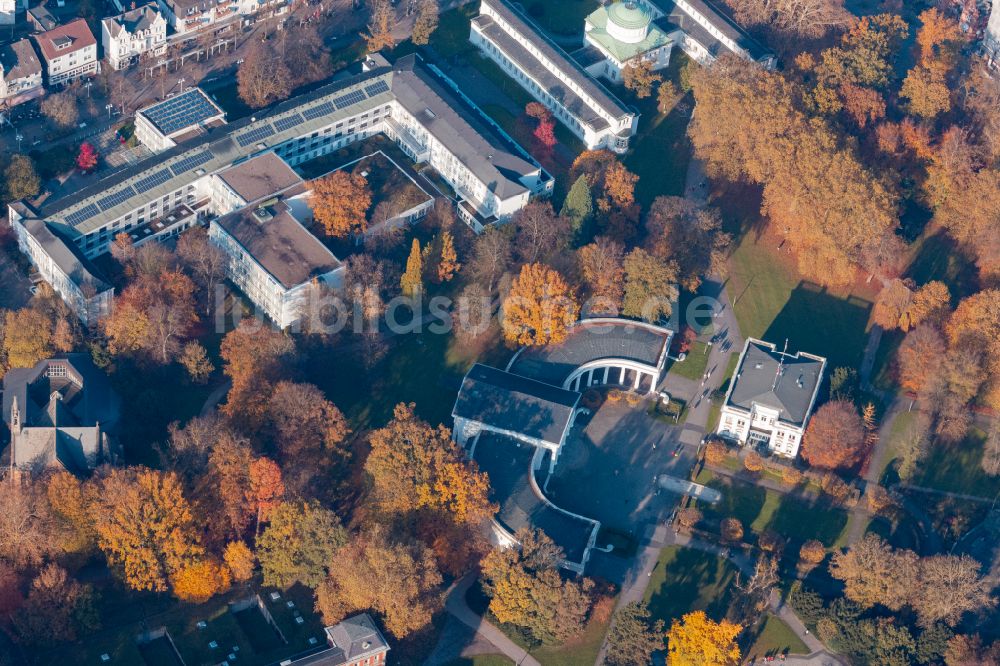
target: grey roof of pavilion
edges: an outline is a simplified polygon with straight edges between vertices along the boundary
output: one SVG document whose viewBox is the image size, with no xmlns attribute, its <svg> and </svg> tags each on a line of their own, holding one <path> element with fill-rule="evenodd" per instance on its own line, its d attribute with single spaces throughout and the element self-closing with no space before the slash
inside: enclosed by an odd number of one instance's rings
<svg viewBox="0 0 1000 666">
<path fill-rule="evenodd" d="M 565 560 L 582 566 L 594 532 L 600 526 L 596 521 L 576 516 L 559 509 L 543 498 L 532 484 L 532 461 L 537 449 L 531 445 L 497 433 L 482 432 L 476 444 L 473 459 L 477 462 L 479 469 L 488 475 L 490 484 L 490 499 L 500 506 L 495 519 L 511 536 L 522 527 L 542 529 L 564 552 Z"/>
<path fill-rule="evenodd" d="M 272 152 L 266 152 L 221 171 L 218 175 L 234 192 L 249 203 L 278 193 L 303 183 L 302 178 L 280 157 Z"/>
<path fill-rule="evenodd" d="M 475 364 L 464 378 L 451 416 L 472 420 L 502 430 L 519 433 L 525 436 L 558 445 L 572 422 L 573 414 L 581 394 L 481 364 Z"/>
<path fill-rule="evenodd" d="M 328 274 L 340 267 L 341 263 L 333 253 L 295 218 L 285 202 L 280 201 L 266 208 L 247 206 L 213 221 L 231 237 L 266 271 L 287 289 L 291 289 L 314 278 Z M 261 210 L 267 210 L 266 215 L 261 216 Z"/>
<path fill-rule="evenodd" d="M 611 117 L 620 118 L 633 114 L 625 104 L 619 100 L 576 63 L 570 55 L 549 39 L 530 20 L 505 0 L 482 0 L 483 4 L 487 5 L 499 14 L 540 52 L 583 90 Z M 573 92 L 565 89 L 565 85 L 549 72 L 540 61 L 493 21 L 479 23 L 490 32 L 489 37 L 497 40 L 507 54 L 539 81 L 543 88 L 554 97 L 564 96 L 563 103 L 581 118 L 586 118 L 585 112 L 589 107 Z M 590 110 L 588 123 L 598 116 Z M 590 125 L 598 130 L 602 128 L 597 125 Z M 607 123 L 601 119 L 606 128 Z M 580 104 L 586 108 L 578 108 Z"/>
<path fill-rule="evenodd" d="M 723 34 L 748 52 L 753 60 L 758 61 L 768 56 L 773 55 L 772 51 L 755 39 L 732 19 L 721 9 L 707 0 L 684 0 L 705 17 Z M 660 27 L 669 32 L 669 26 L 677 27 L 689 34 L 712 54 L 718 56 L 731 50 L 721 42 L 705 28 L 694 20 L 692 16 L 678 6 L 674 0 L 649 0 L 654 4 L 666 15 L 666 24 Z"/>
<path fill-rule="evenodd" d="M 727 403 L 749 411 L 755 403 L 767 407 L 779 410 L 779 419 L 801 426 L 807 418 L 820 382 L 825 365 L 824 358 L 801 352 L 794 354 L 784 354 L 772 344 L 753 339 L 748 339 L 731 385 Z"/>
<path fill-rule="evenodd" d="M 665 359 L 665 354 L 673 332 L 663 328 L 629 320 L 600 318 L 589 320 L 582 320 L 569 329 L 566 339 L 560 343 L 537 347 L 525 348 L 513 358 L 507 369 L 513 373 L 558 386 L 562 385 L 572 372 L 583 365 L 594 361 L 616 359 L 631 361 L 661 370 Z"/>
<path fill-rule="evenodd" d="M 391 102 L 400 90 L 400 102 L 412 112 L 420 90 L 433 91 L 437 98 L 430 101 L 434 104 L 452 103 L 463 112 L 469 108 L 412 55 L 398 60 L 393 69 L 381 68 L 326 84 L 262 111 L 255 116 L 211 129 L 202 136 L 109 174 L 93 185 L 57 198 L 51 198 L 40 205 L 39 216 L 62 228 L 69 235 L 88 234 L 146 203 L 192 183 L 204 173 L 213 173 L 241 159 L 312 132 L 371 108 Z M 432 131 L 446 138 L 450 149 L 472 151 L 462 155 L 470 159 L 469 168 L 499 193 L 508 193 L 524 186 L 511 181 L 511 176 L 529 176 L 541 168 L 517 155 L 518 148 L 479 121 L 475 111 L 469 110 L 465 118 L 457 113 L 446 114 L 447 123 L 432 123 Z M 481 148 L 493 159 L 477 153 Z M 416 110 L 422 111 L 430 105 L 425 103 Z M 147 188 L 140 192 L 135 187 Z"/>
<path fill-rule="evenodd" d="M 23 224 L 27 232 L 44 248 L 46 253 L 60 269 L 78 288 L 93 287 L 95 295 L 113 288 L 103 277 L 99 272 L 79 250 L 75 243 L 64 238 L 45 221 L 38 219 L 26 219 Z"/>
</svg>

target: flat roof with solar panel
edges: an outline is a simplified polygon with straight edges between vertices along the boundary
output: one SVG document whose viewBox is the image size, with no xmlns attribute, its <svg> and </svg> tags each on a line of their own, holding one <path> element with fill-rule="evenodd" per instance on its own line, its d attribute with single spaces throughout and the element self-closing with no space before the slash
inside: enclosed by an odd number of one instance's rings
<svg viewBox="0 0 1000 666">
<path fill-rule="evenodd" d="M 214 121 L 223 120 L 225 115 L 222 109 L 217 105 L 199 88 L 191 88 L 186 91 L 168 99 L 145 108 L 136 113 L 143 115 L 163 136 L 171 137 L 195 127 L 199 127 Z"/>
</svg>

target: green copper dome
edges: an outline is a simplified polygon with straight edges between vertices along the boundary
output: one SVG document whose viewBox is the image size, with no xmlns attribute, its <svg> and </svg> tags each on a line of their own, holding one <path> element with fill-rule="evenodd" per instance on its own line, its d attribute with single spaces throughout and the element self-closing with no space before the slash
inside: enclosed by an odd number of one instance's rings
<svg viewBox="0 0 1000 666">
<path fill-rule="evenodd" d="M 639 29 L 647 27 L 651 21 L 651 16 L 642 8 L 633 2 L 627 0 L 623 2 L 616 2 L 609 7 L 607 11 L 610 20 L 616 25 L 626 29 Z"/>
</svg>

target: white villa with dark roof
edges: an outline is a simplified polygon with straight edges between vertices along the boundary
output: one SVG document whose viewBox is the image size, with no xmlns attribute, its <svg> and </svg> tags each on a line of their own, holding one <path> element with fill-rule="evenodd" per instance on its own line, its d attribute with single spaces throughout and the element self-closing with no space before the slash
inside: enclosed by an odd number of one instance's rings
<svg viewBox="0 0 1000 666">
<path fill-rule="evenodd" d="M 166 53 L 167 20 L 154 2 L 128 11 L 116 16 L 103 19 L 101 23 L 102 43 L 105 58 L 112 69 L 119 70 L 136 63 L 144 56 L 158 56 Z"/>
<path fill-rule="evenodd" d="M 454 439 L 490 478 L 491 498 L 500 508 L 493 522 L 492 536 L 497 543 L 508 548 L 517 545 L 515 534 L 522 527 L 542 529 L 564 552 L 563 568 L 582 574 L 601 528 L 598 521 L 564 510 L 546 498 L 545 489 L 565 447 L 578 412 L 581 393 L 592 386 L 609 385 L 646 393 L 655 391 L 663 371 L 672 335 L 671 330 L 642 322 L 613 318 L 582 319 L 571 327 L 565 340 L 558 344 L 521 349 L 504 370 L 477 364 L 466 374 L 452 410 Z M 535 476 L 545 468 L 545 481 L 539 482 Z"/>
<path fill-rule="evenodd" d="M 720 413 L 717 433 L 723 437 L 754 446 L 765 446 L 773 454 L 789 458 L 795 458 L 815 404 L 826 364 L 825 358 L 802 352 L 791 354 L 777 349 L 774 344 L 751 338 L 746 341 Z"/>
<path fill-rule="evenodd" d="M 365 73 L 325 85 L 228 125 L 200 128 L 195 135 L 87 187 L 37 203 L 25 200 L 8 206 L 8 220 L 19 240 L 19 246 L 48 280 L 54 280 L 53 286 L 84 321 L 94 322 L 87 293 L 100 294 L 101 303 L 110 302 L 111 290 L 94 292 L 93 270 L 80 268 L 88 261 L 108 252 L 115 235 L 124 232 L 139 238 L 167 237 L 189 225 L 231 212 L 213 197 L 213 175 L 258 155 L 274 153 L 292 167 L 383 132 L 415 161 L 430 164 L 454 191 L 459 216 L 475 230 L 510 217 L 533 197 L 549 196 L 555 181 L 533 158 L 467 100 L 448 79 L 412 55 L 390 64 L 377 55 L 369 58 Z M 163 116 L 189 128 L 189 117 L 167 113 Z M 160 125 L 160 133 L 168 137 L 171 132 Z M 186 211 L 182 219 L 175 212 Z"/>
</svg>

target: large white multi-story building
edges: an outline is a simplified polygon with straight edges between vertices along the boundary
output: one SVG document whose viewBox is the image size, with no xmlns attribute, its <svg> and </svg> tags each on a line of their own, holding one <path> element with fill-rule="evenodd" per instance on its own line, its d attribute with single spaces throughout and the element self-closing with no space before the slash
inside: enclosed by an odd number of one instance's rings
<svg viewBox="0 0 1000 666">
<path fill-rule="evenodd" d="M 746 342 L 721 411 L 717 433 L 723 437 L 754 446 L 764 446 L 772 453 L 789 458 L 796 457 L 818 394 L 826 364 L 825 358 L 802 352 L 791 354 L 777 349 L 774 344 L 750 338 Z"/>
<path fill-rule="evenodd" d="M 391 65 L 380 58 L 370 59 L 366 73 L 324 86 L 233 123 L 212 128 L 189 140 L 75 192 L 36 204 L 24 201 L 9 206 L 8 218 L 25 252 L 36 265 L 66 264 L 61 270 L 74 285 L 57 289 L 82 317 L 92 320 L 76 295 L 88 281 L 68 258 L 93 259 L 107 252 L 115 236 L 124 231 L 142 239 L 169 236 L 190 225 L 230 211 L 211 196 L 220 172 L 257 155 L 272 152 L 293 166 L 382 132 L 391 138 L 415 161 L 429 163 L 454 190 L 460 216 L 474 228 L 508 218 L 535 196 L 548 196 L 554 180 L 523 150 L 470 103 L 447 80 L 420 62 L 418 56 L 408 56 Z M 36 242 L 39 234 L 45 234 L 47 243 Z M 195 213 L 176 216 L 177 209 Z"/>
<path fill-rule="evenodd" d="M 167 30 L 167 20 L 155 4 L 151 3 L 126 12 L 117 16 L 102 19 L 102 44 L 104 55 L 112 69 L 119 70 L 136 63 L 143 56 L 159 56 L 166 52 Z"/>
<path fill-rule="evenodd" d="M 44 95 L 42 66 L 30 40 L 24 39 L 0 47 L 0 103 L 12 106 Z"/>
<path fill-rule="evenodd" d="M 615 82 L 621 82 L 624 68 L 642 61 L 650 63 L 654 71 L 667 67 L 675 41 L 658 25 L 653 24 L 651 10 L 630 0 L 625 2 L 615 2 L 600 6 L 585 19 L 584 31 L 586 48 L 573 54 L 586 68 L 589 73 L 595 76 L 603 76 Z"/>
<path fill-rule="evenodd" d="M 621 153 L 627 150 L 630 138 L 637 130 L 637 115 L 600 84 L 563 50 L 544 36 L 529 20 L 505 0 L 482 0 L 479 15 L 472 20 L 470 39 L 485 55 L 493 60 L 536 99 L 552 111 L 553 115 L 583 141 L 589 149 L 605 148 Z"/>
<path fill-rule="evenodd" d="M 45 66 L 46 85 L 51 86 L 67 84 L 79 79 L 95 75 L 99 72 L 99 65 L 96 40 L 85 20 L 81 18 L 51 30 L 33 36 Z"/>
</svg>

